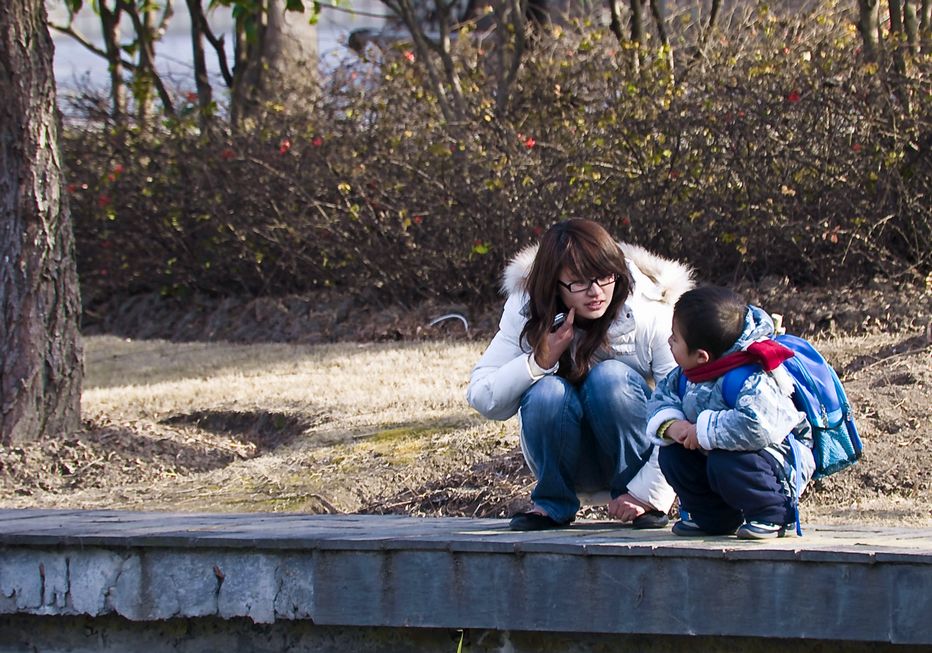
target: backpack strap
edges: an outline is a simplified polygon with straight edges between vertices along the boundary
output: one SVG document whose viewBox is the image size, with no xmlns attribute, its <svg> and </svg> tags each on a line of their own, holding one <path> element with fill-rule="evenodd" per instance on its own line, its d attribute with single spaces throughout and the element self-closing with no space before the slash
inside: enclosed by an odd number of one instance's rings
<svg viewBox="0 0 932 653">
<path fill-rule="evenodd" d="M 738 396 L 743 385 L 752 374 L 758 372 L 762 369 L 760 365 L 756 364 L 747 364 L 731 370 L 724 375 L 722 390 L 723 395 L 726 405 L 730 408 L 735 408 Z"/>
<path fill-rule="evenodd" d="M 723 377 L 723 395 L 726 405 L 730 408 L 734 408 L 736 404 L 738 395 L 745 382 L 752 374 L 761 370 L 761 365 L 752 363 L 735 368 L 725 373 Z M 681 400 L 685 397 L 687 382 L 686 375 L 681 371 L 679 375 L 677 390 L 678 395 Z"/>
<path fill-rule="evenodd" d="M 801 526 L 799 503 L 800 498 L 799 493 L 799 488 L 801 480 L 800 453 L 800 447 L 805 446 L 800 444 L 794 435 L 790 433 L 787 438 L 790 445 L 791 455 L 793 459 L 793 463 L 795 478 L 790 482 L 792 496 L 791 500 L 794 512 L 795 520 L 796 535 L 803 536 L 803 532 Z"/>
</svg>

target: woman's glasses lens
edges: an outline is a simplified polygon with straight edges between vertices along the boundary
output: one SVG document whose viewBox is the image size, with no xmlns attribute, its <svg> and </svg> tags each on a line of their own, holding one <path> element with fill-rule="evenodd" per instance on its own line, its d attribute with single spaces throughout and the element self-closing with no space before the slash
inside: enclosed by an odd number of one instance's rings
<svg viewBox="0 0 932 653">
<path fill-rule="evenodd" d="M 566 284 L 561 281 L 559 283 L 565 287 L 570 293 L 578 293 L 586 291 L 594 284 L 596 284 L 602 287 L 612 284 L 617 280 L 617 275 L 614 274 L 603 277 L 592 279 L 587 282 L 579 281 Z"/>
</svg>

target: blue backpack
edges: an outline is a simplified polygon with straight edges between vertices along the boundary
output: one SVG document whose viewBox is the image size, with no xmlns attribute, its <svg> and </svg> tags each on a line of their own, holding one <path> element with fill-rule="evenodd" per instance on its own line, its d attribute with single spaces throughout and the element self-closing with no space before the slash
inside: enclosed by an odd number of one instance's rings
<svg viewBox="0 0 932 653">
<path fill-rule="evenodd" d="M 812 430 L 813 440 L 812 450 L 816 467 L 813 478 L 817 479 L 826 477 L 852 465 L 861 457 L 862 443 L 855 425 L 846 394 L 835 371 L 806 339 L 791 335 L 779 335 L 774 339 L 794 352 L 794 356 L 782 364 L 794 381 L 793 401 L 799 411 L 803 411 Z M 725 402 L 731 409 L 735 406 L 740 389 L 751 374 L 760 370 L 760 365 L 748 364 L 731 370 L 724 375 L 723 392 Z M 678 388 L 680 398 L 684 396 L 686 388 L 686 377 L 681 373 Z"/>
</svg>

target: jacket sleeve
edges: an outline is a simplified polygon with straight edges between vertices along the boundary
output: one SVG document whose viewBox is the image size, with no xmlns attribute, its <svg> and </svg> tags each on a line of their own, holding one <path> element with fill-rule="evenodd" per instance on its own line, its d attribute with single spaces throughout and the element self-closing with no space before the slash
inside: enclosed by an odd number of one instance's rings
<svg viewBox="0 0 932 653">
<path fill-rule="evenodd" d="M 750 376 L 741 388 L 734 408 L 723 410 L 705 410 L 700 413 L 697 420 L 697 434 L 700 446 L 705 450 L 717 449 L 741 451 L 761 450 L 769 445 L 782 442 L 800 421 L 801 417 L 790 396 L 791 390 L 784 384 L 778 382 L 774 373 L 758 372 Z"/>
<path fill-rule="evenodd" d="M 646 434 L 654 443 L 663 446 L 670 444 L 671 440 L 660 440 L 656 435 L 660 426 L 669 420 L 685 420 L 686 417 L 682 409 L 682 401 L 678 393 L 679 378 L 681 373 L 680 367 L 676 367 L 671 371 L 658 383 L 647 404 L 647 425 Z"/>
<path fill-rule="evenodd" d="M 666 512 L 670 509 L 675 498 L 675 492 L 666 480 L 659 466 L 659 446 L 654 446 L 649 459 L 628 484 L 628 493 L 659 510 Z M 647 408 L 647 435 L 656 445 L 662 443 L 656 436 L 656 432 L 660 425 L 669 419 L 685 419 L 678 395 L 675 391 L 679 376 L 679 368 L 676 368 L 660 381 L 648 401 Z M 661 444 L 670 444 L 667 440 Z"/>
<path fill-rule="evenodd" d="M 523 350 L 520 344 L 520 334 L 526 319 L 520 314 L 524 295 L 516 294 L 509 297 L 505 305 L 497 333 L 472 371 L 466 397 L 469 404 L 488 419 L 506 420 L 517 413 L 522 395 L 539 378 L 532 375 L 529 363 L 530 352 Z"/>
<path fill-rule="evenodd" d="M 656 509 L 665 512 L 669 511 L 676 496 L 675 492 L 666 480 L 659 466 L 658 458 L 659 454 L 659 447 L 654 446 L 649 459 L 641 469 L 628 484 L 628 492 L 639 500 L 652 506 Z"/>
</svg>

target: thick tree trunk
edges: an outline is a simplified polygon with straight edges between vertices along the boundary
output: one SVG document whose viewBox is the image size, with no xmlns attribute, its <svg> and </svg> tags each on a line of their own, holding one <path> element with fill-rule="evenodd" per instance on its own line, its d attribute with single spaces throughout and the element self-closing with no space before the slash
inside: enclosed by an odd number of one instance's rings
<svg viewBox="0 0 932 653">
<path fill-rule="evenodd" d="M 82 375 L 82 351 L 78 329 L 80 304 L 73 252 L 73 236 L 66 198 L 62 197 L 62 171 L 58 140 L 58 120 L 52 62 L 53 44 L 48 32 L 44 0 L 4 0 L 0 5 L 0 131 L 0 319 L 0 441 L 7 443 L 30 440 L 45 434 L 64 434 L 80 429 L 80 398 Z"/>
<path fill-rule="evenodd" d="M 244 117 L 261 115 L 275 105 L 283 106 L 287 113 L 300 113 L 306 110 L 310 100 L 318 91 L 319 85 L 316 25 L 310 24 L 307 14 L 286 9 L 286 0 L 264 0 L 265 8 L 255 42 L 246 44 L 249 56 L 238 62 L 234 80 L 232 113 L 235 125 Z"/>
</svg>

